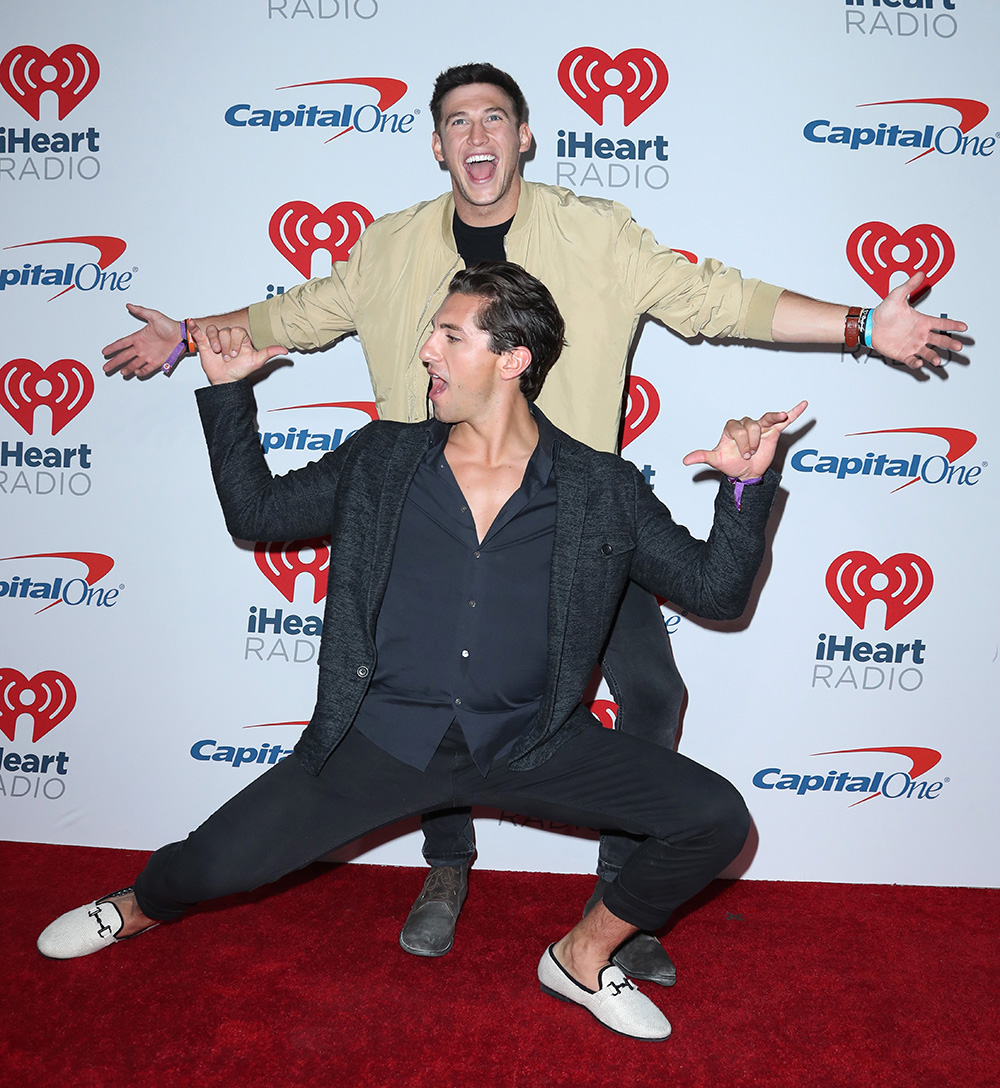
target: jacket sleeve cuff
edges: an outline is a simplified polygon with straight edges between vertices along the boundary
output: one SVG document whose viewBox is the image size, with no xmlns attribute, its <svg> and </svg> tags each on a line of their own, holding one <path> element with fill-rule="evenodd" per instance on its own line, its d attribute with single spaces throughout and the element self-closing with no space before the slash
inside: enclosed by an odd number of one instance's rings
<svg viewBox="0 0 1000 1088">
<path fill-rule="evenodd" d="M 727 478 L 720 484 L 720 497 L 725 496 L 724 502 L 727 508 L 737 511 L 736 516 L 740 518 L 756 518 L 762 516 L 766 520 L 777 492 L 781 477 L 778 473 L 768 468 L 758 482 L 743 487 L 738 508 L 735 499 L 737 486 L 735 482 Z"/>
<path fill-rule="evenodd" d="M 260 349 L 275 344 L 284 344 L 285 340 L 280 334 L 276 333 L 275 326 L 271 319 L 273 310 L 272 299 L 263 302 L 253 303 L 248 308 L 251 341 L 256 348 Z"/>
<path fill-rule="evenodd" d="M 754 288 L 748 305 L 744 333 L 746 339 L 773 343 L 772 325 L 774 312 L 779 298 L 785 289 L 759 280 Z"/>
</svg>

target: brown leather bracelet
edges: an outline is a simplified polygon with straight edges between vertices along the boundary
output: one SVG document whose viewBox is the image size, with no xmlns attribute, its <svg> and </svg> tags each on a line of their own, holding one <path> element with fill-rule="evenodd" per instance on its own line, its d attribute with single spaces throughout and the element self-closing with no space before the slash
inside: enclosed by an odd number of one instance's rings
<svg viewBox="0 0 1000 1088">
<path fill-rule="evenodd" d="M 861 307 L 851 307 L 848 311 L 845 321 L 845 345 L 849 351 L 854 351 L 857 347 L 859 343 L 861 330 L 859 321 L 861 314 Z"/>
</svg>

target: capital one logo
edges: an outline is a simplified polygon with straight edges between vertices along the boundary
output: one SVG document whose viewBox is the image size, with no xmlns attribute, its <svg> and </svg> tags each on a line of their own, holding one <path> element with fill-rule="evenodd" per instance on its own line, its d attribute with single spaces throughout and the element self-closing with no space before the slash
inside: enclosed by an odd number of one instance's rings
<svg viewBox="0 0 1000 1088">
<path fill-rule="evenodd" d="M 259 569 L 290 603 L 294 601 L 296 582 L 300 575 L 305 574 L 312 578 L 313 604 L 319 603 L 326 595 L 330 554 L 329 538 L 285 542 L 259 542 L 254 545 L 255 560 Z"/>
<path fill-rule="evenodd" d="M 93 601 L 99 605 L 104 602 L 105 595 L 98 592 L 96 599 L 87 591 L 112 570 L 115 564 L 114 558 L 102 553 L 88 552 L 66 552 L 62 553 L 38 553 L 14 556 L 0 557 L 0 563 L 51 559 L 66 560 L 83 565 L 87 569 L 84 577 L 65 579 L 60 576 L 51 581 L 14 574 L 6 578 L 0 577 L 0 598 L 29 598 L 33 600 L 52 600 L 35 613 L 37 615 L 64 602 L 76 606 Z M 77 601 L 72 601 L 71 594 L 77 596 Z M 0 576 L 7 571 L 0 567 Z"/>
<path fill-rule="evenodd" d="M 831 563 L 826 574 L 826 588 L 834 601 L 859 629 L 864 629 L 868 605 L 875 600 L 883 601 L 885 608 L 885 631 L 889 630 L 926 600 L 933 586 L 933 573 L 927 561 L 914 553 L 898 553 L 881 562 L 869 553 L 862 551 L 853 551 L 842 554 Z"/>
<path fill-rule="evenodd" d="M 47 245 L 80 244 L 97 249 L 97 260 L 78 265 L 73 260 L 64 265 L 47 267 L 40 263 L 33 266 L 29 260 L 20 268 L 0 268 L 0 292 L 21 287 L 48 286 L 62 286 L 63 290 L 52 296 L 48 301 L 53 301 L 74 288 L 87 292 L 95 290 L 126 290 L 135 270 L 118 274 L 106 271 L 128 248 L 125 240 L 112 236 L 70 236 L 5 246 L 4 250 Z"/>
<path fill-rule="evenodd" d="M 275 211 L 269 222 L 269 236 L 276 249 L 307 279 L 312 275 L 312 256 L 314 251 L 322 249 L 328 252 L 333 262 L 345 260 L 366 227 L 372 223 L 373 217 L 365 207 L 353 201 L 345 201 L 334 204 L 322 211 L 307 201 L 295 200 L 284 204 Z"/>
<path fill-rule="evenodd" d="M 809 121 L 802 130 L 804 138 L 814 144 L 840 145 L 855 153 L 870 149 L 896 148 L 921 149 L 919 153 L 906 160 L 908 165 L 936 151 L 941 155 L 967 157 L 973 160 L 993 157 L 999 136 L 971 134 L 986 118 L 990 111 L 987 104 L 978 100 L 962 98 L 916 98 L 863 103 L 859 108 L 894 106 L 903 106 L 903 117 L 891 123 L 887 120 L 878 122 L 876 127 L 848 124 L 833 124 L 829 118 L 819 118 Z M 936 106 L 958 114 L 957 124 L 948 124 L 937 127 L 933 123 L 911 128 L 916 119 L 905 106 Z M 946 113 L 947 120 L 954 119 Z"/>
<path fill-rule="evenodd" d="M 0 667 L 0 731 L 13 743 L 18 718 L 27 714 L 32 720 L 32 741 L 37 742 L 62 722 L 74 708 L 77 698 L 75 686 L 64 674 L 50 670 L 40 672 L 30 679 L 15 669 Z"/>
<path fill-rule="evenodd" d="M 778 767 L 761 768 L 752 778 L 753 785 L 762 790 L 773 790 L 792 796 L 803 797 L 813 792 L 857 794 L 865 794 L 848 807 L 854 807 L 877 797 L 889 799 L 934 800 L 949 780 L 930 782 L 923 777 L 941 762 L 941 753 L 931 748 L 912 746 L 869 747 L 813 753 L 812 758 L 823 756 L 887 755 L 900 757 L 910 762 L 908 770 L 883 769 L 861 774 L 855 773 L 857 769 L 840 770 L 837 766 L 825 773 L 791 772 Z"/>
<path fill-rule="evenodd" d="M 50 90 L 55 93 L 58 103 L 58 117 L 61 121 L 93 90 L 99 80 L 100 68 L 97 58 L 91 50 L 79 44 L 67 44 L 48 54 L 34 46 L 23 45 L 12 48 L 0 62 L 0 86 L 36 121 L 40 121 L 40 105 L 43 92 Z"/>
<path fill-rule="evenodd" d="M 0 369 L 0 405 L 29 435 L 33 433 L 35 410 L 43 405 L 51 411 L 52 436 L 57 434 L 82 411 L 91 399 L 94 391 L 94 380 L 90 371 L 77 360 L 61 359 L 44 368 L 33 360 L 22 358 L 11 360 Z"/>
<path fill-rule="evenodd" d="M 890 225 L 879 221 L 871 221 L 858 226 L 849 237 L 846 249 L 848 260 L 857 274 L 883 298 L 890 292 L 892 275 L 900 271 L 908 277 L 923 271 L 925 278 L 919 290 L 920 294 L 943 278 L 952 267 L 955 256 L 955 247 L 949 235 L 939 227 L 929 224 L 917 224 L 901 234 Z"/>
<path fill-rule="evenodd" d="M 619 97 L 623 104 L 623 118 L 625 126 L 629 125 L 661 97 L 668 83 L 668 70 L 660 57 L 644 48 L 632 48 L 623 51 L 613 58 L 596 47 L 578 47 L 563 56 L 558 69 L 558 80 L 565 93 L 599 125 L 603 124 L 604 101 L 608 96 Z"/>
</svg>

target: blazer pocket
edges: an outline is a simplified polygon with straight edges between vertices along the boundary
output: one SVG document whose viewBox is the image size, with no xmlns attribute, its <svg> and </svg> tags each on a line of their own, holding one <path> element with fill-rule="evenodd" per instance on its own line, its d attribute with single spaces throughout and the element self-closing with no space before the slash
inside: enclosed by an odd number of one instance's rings
<svg viewBox="0 0 1000 1088">
<path fill-rule="evenodd" d="M 584 586 L 585 591 L 595 599 L 599 596 L 605 607 L 616 607 L 627 580 L 627 574 L 636 545 L 634 539 L 628 534 L 621 531 L 605 531 L 584 535 L 581 544 L 581 572 L 590 584 Z"/>
</svg>

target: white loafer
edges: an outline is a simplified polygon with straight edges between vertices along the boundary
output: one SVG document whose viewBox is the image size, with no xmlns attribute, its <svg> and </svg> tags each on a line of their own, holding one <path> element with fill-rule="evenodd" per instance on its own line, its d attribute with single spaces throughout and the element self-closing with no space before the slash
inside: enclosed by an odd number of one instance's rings
<svg viewBox="0 0 1000 1088">
<path fill-rule="evenodd" d="M 671 1025 L 659 1009 L 613 964 L 603 968 L 598 977 L 600 987 L 595 993 L 571 977 L 554 956 L 551 944 L 542 957 L 538 967 L 538 976 L 543 992 L 560 1000 L 580 1005 L 605 1026 L 616 1033 L 639 1039 L 651 1040 L 665 1040 L 671 1034 Z"/>
<path fill-rule="evenodd" d="M 116 943 L 116 938 L 125 923 L 113 900 L 133 890 L 127 888 L 63 914 L 43 930 L 36 943 L 40 953 L 48 958 L 61 959 L 77 958 L 97 952 Z"/>
</svg>

